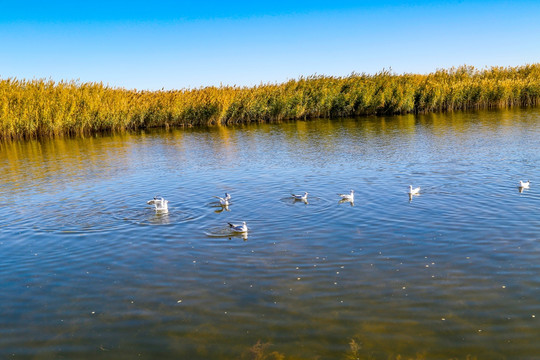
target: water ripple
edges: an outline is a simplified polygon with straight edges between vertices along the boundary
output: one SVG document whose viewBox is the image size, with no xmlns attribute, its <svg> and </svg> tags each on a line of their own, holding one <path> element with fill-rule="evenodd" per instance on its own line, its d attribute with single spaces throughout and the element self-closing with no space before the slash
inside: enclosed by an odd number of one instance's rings
<svg viewBox="0 0 540 360">
<path fill-rule="evenodd" d="M 331 120 L 153 132 L 136 136 L 25 143 L 9 148 L 1 165 L 0 244 L 3 285 L 0 357 L 45 357 L 92 358 L 98 353 L 113 359 L 150 358 L 240 358 L 261 340 L 286 357 L 311 358 L 340 358 L 349 351 L 352 340 L 361 345 L 364 357 L 414 357 L 425 353 L 425 358 L 508 357 L 534 358 L 538 351 L 537 300 L 540 296 L 540 239 L 538 233 L 540 196 L 538 192 L 540 127 L 536 116 L 517 109 L 508 113 L 460 114 Z M 157 213 L 145 202 L 158 194 L 169 200 L 169 213 Z M 228 223 L 247 222 L 248 234 L 231 234 Z M 340 203 L 338 194 L 355 189 L 355 204 Z M 213 197 L 227 192 L 233 197 L 226 210 Z M 309 192 L 308 203 L 294 202 L 289 193 Z M 421 195 L 408 199 L 408 185 L 421 186 Z M 531 178 L 532 187 L 520 193 L 516 182 Z"/>
</svg>

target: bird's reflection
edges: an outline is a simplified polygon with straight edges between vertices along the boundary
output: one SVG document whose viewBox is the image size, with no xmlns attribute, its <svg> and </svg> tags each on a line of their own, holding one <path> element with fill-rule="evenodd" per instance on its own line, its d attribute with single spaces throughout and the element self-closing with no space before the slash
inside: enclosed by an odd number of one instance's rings
<svg viewBox="0 0 540 360">
<path fill-rule="evenodd" d="M 308 200 L 306 199 L 293 198 L 292 201 L 293 204 L 300 203 L 307 204 L 305 205 L 309 204 Z"/>
<path fill-rule="evenodd" d="M 354 205 L 354 201 L 347 199 L 343 199 L 338 202 L 339 204 L 348 203 L 353 207 Z"/>
<path fill-rule="evenodd" d="M 214 213 L 220 213 L 224 211 L 230 211 L 228 203 L 227 205 L 220 205 L 218 209 L 214 211 L 216 212 Z"/>
<path fill-rule="evenodd" d="M 153 224 L 157 224 L 161 225 L 168 224 L 170 223 L 170 219 L 168 211 L 156 211 L 152 217 L 148 220 Z"/>
<path fill-rule="evenodd" d="M 236 234 L 232 234 L 229 236 L 229 240 L 232 240 L 233 236 L 235 238 L 242 238 L 244 242 L 248 240 L 248 233 L 234 233 Z"/>
</svg>

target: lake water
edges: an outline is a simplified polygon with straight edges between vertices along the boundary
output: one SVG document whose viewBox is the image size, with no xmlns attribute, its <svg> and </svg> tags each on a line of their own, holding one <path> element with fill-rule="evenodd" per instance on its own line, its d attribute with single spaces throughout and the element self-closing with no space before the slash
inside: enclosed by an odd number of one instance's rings
<svg viewBox="0 0 540 360">
<path fill-rule="evenodd" d="M 0 314 L 0 359 L 263 359 L 278 359 L 280 354 L 289 359 L 418 359 L 538 359 L 540 351 L 540 109 L 313 121 L 149 132 L 67 139 L 5 143 L 0 145 Z M 169 213 L 159 215 L 146 202 L 158 194 L 169 200 Z M 227 222 L 247 221 L 248 236 L 229 233 Z M 227 210 L 212 197 L 227 192 L 233 197 Z M 338 194 L 355 190 L 355 203 L 340 203 Z M 309 192 L 307 203 L 292 200 L 289 194 Z M 421 186 L 421 194 L 409 200 L 408 185 Z M 518 190 L 518 181 L 531 179 L 531 189 Z"/>
</svg>

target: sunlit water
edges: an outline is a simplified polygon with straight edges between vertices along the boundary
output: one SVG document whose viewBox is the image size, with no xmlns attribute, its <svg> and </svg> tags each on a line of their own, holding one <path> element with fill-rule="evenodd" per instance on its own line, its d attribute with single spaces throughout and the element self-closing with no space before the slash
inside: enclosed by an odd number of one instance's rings
<svg viewBox="0 0 540 360">
<path fill-rule="evenodd" d="M 70 139 L 7 143 L 0 145 L 0 282 L 0 359 L 217 359 L 254 358 L 255 351 L 297 359 L 394 358 L 401 357 L 440 359 L 476 357 L 480 359 L 536 359 L 540 354 L 540 109 L 316 121 L 164 131 Z M 159 215 L 145 202 L 158 194 L 169 200 L 169 213 Z M 248 236 L 229 233 L 227 222 L 248 222 Z M 355 204 L 339 203 L 338 193 L 345 193 L 355 189 Z M 232 197 L 229 209 L 223 209 L 215 197 L 228 192 Z M 289 194 L 309 192 L 307 204 L 293 201 Z M 421 186 L 421 194 L 409 201 L 408 185 Z M 518 181 L 531 179 L 531 188 L 518 192 Z"/>
</svg>

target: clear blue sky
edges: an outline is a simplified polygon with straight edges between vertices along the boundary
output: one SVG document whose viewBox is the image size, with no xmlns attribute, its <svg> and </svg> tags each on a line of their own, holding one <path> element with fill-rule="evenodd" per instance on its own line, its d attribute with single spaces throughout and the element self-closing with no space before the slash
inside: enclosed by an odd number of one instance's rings
<svg viewBox="0 0 540 360">
<path fill-rule="evenodd" d="M 0 78 L 50 78 L 56 81 L 78 79 L 82 82 L 102 82 L 114 87 L 145 89 L 179 89 L 223 84 L 252 85 L 278 82 L 314 74 L 342 76 L 355 72 L 375 73 L 385 68 L 399 74 L 407 72 L 428 73 L 437 69 L 468 64 L 481 68 L 487 66 L 512 66 L 540 62 L 540 1 L 315 1 L 239 1 L 235 2 L 215 1 L 88 1 L 81 4 L 77 1 L 0 1 Z"/>
</svg>

